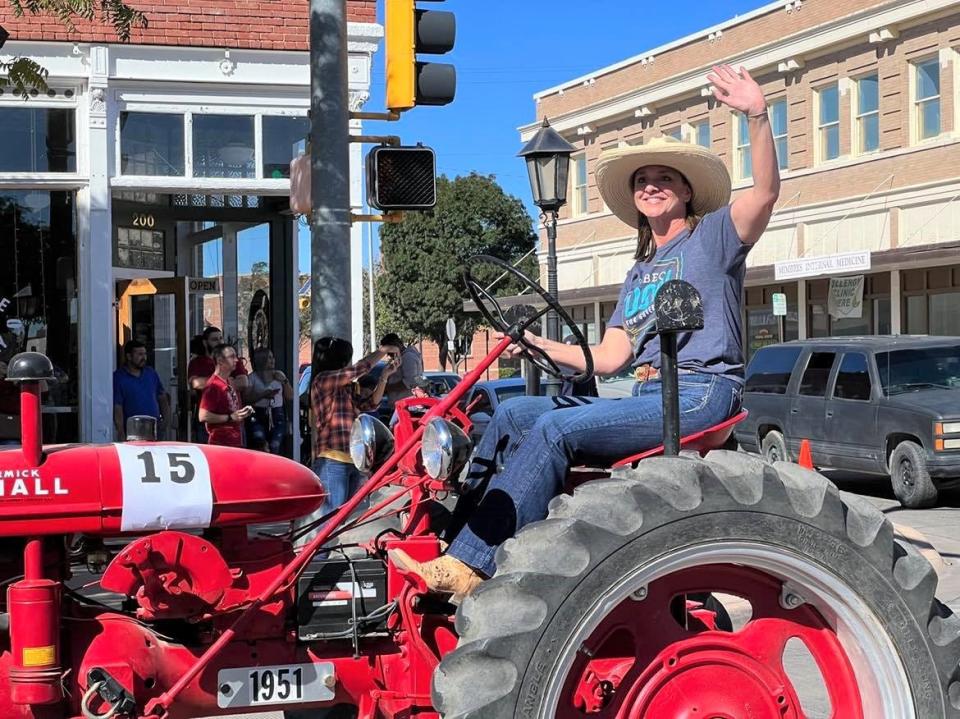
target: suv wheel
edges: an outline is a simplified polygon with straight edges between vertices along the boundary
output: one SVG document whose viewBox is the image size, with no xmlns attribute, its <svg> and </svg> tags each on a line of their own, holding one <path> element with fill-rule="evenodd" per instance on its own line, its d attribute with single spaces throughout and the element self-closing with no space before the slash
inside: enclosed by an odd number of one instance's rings
<svg viewBox="0 0 960 719">
<path fill-rule="evenodd" d="M 937 502 L 938 491 L 930 477 L 926 467 L 926 460 L 922 447 L 914 441 L 903 441 L 897 445 L 890 458 L 890 472 L 893 491 L 896 497 L 904 507 L 915 509 L 933 506 Z"/>
<path fill-rule="evenodd" d="M 775 430 L 770 430 L 763 438 L 761 442 L 761 453 L 765 460 L 771 463 L 779 461 L 790 461 L 783 434 L 779 431 Z"/>
</svg>

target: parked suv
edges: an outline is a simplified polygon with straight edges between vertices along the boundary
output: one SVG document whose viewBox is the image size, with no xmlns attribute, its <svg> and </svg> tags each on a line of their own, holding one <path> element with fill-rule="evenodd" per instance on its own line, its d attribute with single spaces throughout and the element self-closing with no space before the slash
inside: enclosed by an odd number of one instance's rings
<svg viewBox="0 0 960 719">
<path fill-rule="evenodd" d="M 939 488 L 948 482 L 960 480 L 960 337 L 894 336 L 873 336 L 802 340 L 764 347 L 755 354 L 747 367 L 744 405 L 750 416 L 736 428 L 735 438 L 746 451 L 762 453 L 769 461 L 796 459 L 802 440 L 809 439 L 815 465 L 890 475 L 895 495 L 905 507 L 917 508 L 935 505 Z"/>
</svg>

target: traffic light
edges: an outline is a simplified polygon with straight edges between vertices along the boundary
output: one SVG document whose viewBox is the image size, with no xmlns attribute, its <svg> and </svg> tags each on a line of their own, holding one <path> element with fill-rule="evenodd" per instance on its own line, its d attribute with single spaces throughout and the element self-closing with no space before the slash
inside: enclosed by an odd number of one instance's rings
<svg viewBox="0 0 960 719">
<path fill-rule="evenodd" d="M 434 150 L 419 145 L 411 147 L 378 146 L 367 155 L 367 188 L 369 205 L 382 211 L 424 210 L 433 208 L 436 204 L 436 163 Z"/>
<path fill-rule="evenodd" d="M 386 0 L 386 105 L 391 111 L 401 112 L 419 105 L 446 105 L 454 100 L 456 89 L 456 71 L 454 65 L 417 61 L 417 54 L 444 54 L 453 49 L 456 37 L 456 23 L 454 14 L 449 12 L 417 9 L 415 0 Z"/>
</svg>

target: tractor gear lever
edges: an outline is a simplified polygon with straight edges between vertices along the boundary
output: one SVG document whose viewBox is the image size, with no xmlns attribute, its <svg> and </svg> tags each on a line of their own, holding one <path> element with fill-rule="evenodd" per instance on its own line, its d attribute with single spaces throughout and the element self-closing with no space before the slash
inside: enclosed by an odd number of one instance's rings
<svg viewBox="0 0 960 719">
<path fill-rule="evenodd" d="M 662 285 L 655 298 L 656 331 L 660 339 L 662 400 L 664 424 L 664 456 L 678 456 L 680 447 L 679 398 L 677 358 L 678 352 L 676 334 L 704 329 L 704 317 L 701 296 L 691 284 L 682 280 L 671 280 Z"/>
</svg>

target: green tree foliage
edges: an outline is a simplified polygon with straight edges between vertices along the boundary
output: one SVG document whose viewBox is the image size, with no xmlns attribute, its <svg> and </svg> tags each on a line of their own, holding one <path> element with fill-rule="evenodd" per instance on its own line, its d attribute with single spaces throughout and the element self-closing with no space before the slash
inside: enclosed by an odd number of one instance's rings
<svg viewBox="0 0 960 719">
<path fill-rule="evenodd" d="M 143 13 L 128 6 L 121 0 L 8 0 L 16 16 L 46 14 L 54 15 L 70 31 L 75 31 L 74 21 L 78 19 L 89 21 L 97 20 L 112 25 L 120 41 L 127 42 L 133 27 L 147 27 L 147 19 Z M 0 72 L 6 76 L 0 78 L 0 87 L 10 87 L 25 100 L 29 98 L 32 90 L 42 92 L 47 90 L 48 71 L 31 59 L 17 56 L 7 61 L 0 61 Z"/>
<path fill-rule="evenodd" d="M 393 330 L 410 339 L 421 337 L 433 340 L 446 351 L 445 322 L 452 316 L 456 321 L 459 335 L 469 337 L 479 325 L 479 316 L 464 313 L 463 303 L 468 297 L 462 278 L 465 261 L 474 255 L 485 254 L 516 262 L 532 251 L 537 239 L 530 217 L 519 199 L 506 194 L 493 177 L 473 174 L 451 180 L 444 176 L 438 177 L 438 202 L 433 212 L 409 213 L 402 222 L 383 226 L 381 232 L 382 271 L 376 284 L 378 299 L 377 332 Z M 491 292 L 496 295 L 510 295 L 517 290 L 507 278 L 497 283 Z M 518 267 L 536 278 L 536 258 L 531 253 Z M 486 286 L 496 281 L 499 274 L 492 270 L 477 278 Z"/>
</svg>

